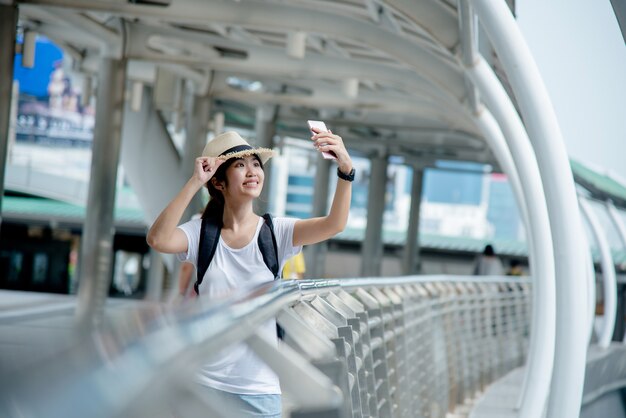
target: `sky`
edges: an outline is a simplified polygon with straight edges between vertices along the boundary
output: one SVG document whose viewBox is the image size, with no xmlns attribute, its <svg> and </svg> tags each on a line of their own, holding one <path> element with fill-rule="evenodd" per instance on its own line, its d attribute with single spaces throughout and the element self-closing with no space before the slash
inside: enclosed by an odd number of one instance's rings
<svg viewBox="0 0 626 418">
<path fill-rule="evenodd" d="M 610 0 L 550 0 L 516 0 L 516 11 L 518 23 L 538 66 L 554 107 L 568 152 L 571 158 L 612 175 L 626 184 L 626 46 L 613 10 Z"/>
</svg>

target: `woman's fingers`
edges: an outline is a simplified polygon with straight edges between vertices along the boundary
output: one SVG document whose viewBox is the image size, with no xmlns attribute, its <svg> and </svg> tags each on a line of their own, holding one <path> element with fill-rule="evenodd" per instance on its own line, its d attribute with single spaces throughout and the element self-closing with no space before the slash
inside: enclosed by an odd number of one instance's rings
<svg viewBox="0 0 626 418">
<path fill-rule="evenodd" d="M 333 136 L 327 136 L 319 137 L 314 139 L 314 143 L 317 147 L 318 146 L 325 144 L 330 144 L 334 145 L 335 144 L 342 143 L 342 142 L 341 138 L 335 135 L 331 135 Z"/>
<path fill-rule="evenodd" d="M 223 162 L 223 160 L 215 158 L 209 157 L 198 157 L 195 162 L 196 170 L 196 176 L 204 182 L 208 181 L 214 174 L 217 169 Z"/>
<path fill-rule="evenodd" d="M 311 138 L 314 142 L 314 146 L 321 152 L 329 152 L 334 154 L 337 160 L 337 164 L 341 167 L 346 168 L 348 172 L 352 167 L 352 162 L 341 136 L 333 134 L 331 130 L 327 132 L 321 132 L 314 134 Z"/>
</svg>

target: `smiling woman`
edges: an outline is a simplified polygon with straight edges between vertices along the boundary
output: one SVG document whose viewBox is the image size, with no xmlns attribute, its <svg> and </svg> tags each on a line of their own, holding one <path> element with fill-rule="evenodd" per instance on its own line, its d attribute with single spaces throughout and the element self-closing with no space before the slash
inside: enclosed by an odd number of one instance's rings
<svg viewBox="0 0 626 418">
<path fill-rule="evenodd" d="M 259 239 L 264 224 L 271 224 L 279 272 L 290 257 L 300 252 L 303 245 L 316 243 L 330 238 L 343 230 L 346 225 L 351 197 L 352 163 L 341 138 L 329 132 L 315 132 L 311 138 L 319 152 L 331 151 L 337 156 L 338 170 L 338 182 L 332 206 L 327 216 L 304 220 L 292 218 L 269 218 L 271 222 L 253 212 L 253 202 L 261 193 L 265 180 L 264 166 L 274 153 L 271 149 L 251 147 L 237 132 L 226 132 L 216 137 L 205 146 L 202 156 L 196 159 L 194 174 L 178 194 L 161 213 L 147 234 L 148 244 L 156 250 L 167 253 L 176 253 L 181 261 L 191 263 L 202 271 L 198 266 L 209 260 L 208 266 L 194 287 L 200 298 L 209 300 L 227 296 L 237 289 L 245 286 L 258 285 L 274 280 L 275 276 L 266 263 Z M 281 413 L 280 385 L 276 374 L 256 356 L 246 344 L 241 343 L 202 367 L 197 380 L 210 391 L 223 391 L 223 398 L 233 400 L 242 417 L 279 417 Z M 211 197 L 200 219 L 194 219 L 177 227 L 186 208 L 193 197 L 205 185 Z M 200 252 L 200 242 L 209 223 L 218 225 L 213 256 L 206 257 L 204 250 Z M 269 339 L 277 341 L 275 319 L 263 324 L 259 332 Z"/>
</svg>

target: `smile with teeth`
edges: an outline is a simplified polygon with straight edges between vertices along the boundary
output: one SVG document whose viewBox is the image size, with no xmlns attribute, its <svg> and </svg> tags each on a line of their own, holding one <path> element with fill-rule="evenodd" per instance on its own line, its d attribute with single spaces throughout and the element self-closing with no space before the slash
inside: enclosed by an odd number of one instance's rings
<svg viewBox="0 0 626 418">
<path fill-rule="evenodd" d="M 245 182 L 242 184 L 246 187 L 254 187 L 258 186 L 259 182 L 258 180 L 252 180 Z"/>
</svg>

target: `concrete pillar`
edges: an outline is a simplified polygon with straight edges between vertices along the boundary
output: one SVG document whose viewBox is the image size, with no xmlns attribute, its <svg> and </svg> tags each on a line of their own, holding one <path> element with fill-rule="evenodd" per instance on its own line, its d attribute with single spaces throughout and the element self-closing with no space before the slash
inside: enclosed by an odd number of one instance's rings
<svg viewBox="0 0 626 418">
<path fill-rule="evenodd" d="M 165 271 L 165 265 L 162 258 L 162 254 L 161 254 L 151 248 L 149 253 L 150 261 L 150 266 L 147 274 L 147 278 L 145 298 L 146 300 L 155 301 L 161 301 L 163 294 L 163 287 Z"/>
<path fill-rule="evenodd" d="M 276 124 L 277 106 L 264 105 L 257 108 L 255 124 L 256 141 L 255 143 L 257 147 L 273 148 L 273 139 L 276 133 Z M 258 214 L 264 214 L 272 209 L 271 200 L 272 196 L 271 191 L 271 171 L 269 167 L 265 167 L 265 177 L 264 186 L 260 197 L 256 203 Z"/>
<path fill-rule="evenodd" d="M 382 239 L 383 223 L 383 217 L 385 206 L 385 190 L 387 182 L 387 174 L 388 158 L 387 153 L 372 155 L 368 193 L 367 220 L 365 235 L 362 247 L 362 261 L 361 276 L 380 276 L 383 253 L 383 243 Z"/>
<path fill-rule="evenodd" d="M 88 330 L 99 323 L 107 297 L 111 279 L 112 249 L 114 230 L 113 218 L 121 140 L 121 134 L 125 89 L 126 59 L 103 57 L 100 64 L 96 103 L 96 116 L 92 149 L 92 158 L 86 215 L 83 229 L 79 270 L 78 304 L 76 313 L 79 327 L 83 330 Z"/>
<path fill-rule="evenodd" d="M 188 115 L 186 123 L 186 139 L 182 162 L 182 169 L 185 174 L 184 178 L 189 178 L 193 174 L 195 159 L 200 156 L 206 143 L 209 121 L 211 101 L 209 95 L 204 95 L 200 96 L 189 92 L 186 102 L 187 108 L 186 114 Z M 202 201 L 201 194 L 197 193 L 189 206 L 184 220 L 188 219 L 194 214 L 202 210 L 204 206 Z"/>
<path fill-rule="evenodd" d="M 8 5 L 0 5 L 0 214 L 2 209 L 2 203 L 4 192 L 5 171 L 7 156 L 9 135 L 11 120 L 11 108 L 13 85 L 13 72 L 15 49 L 18 14 L 17 6 L 13 4 Z"/>
<path fill-rule="evenodd" d="M 198 95 L 185 87 L 181 93 L 184 97 L 180 99 L 185 103 L 184 113 L 187 117 L 185 122 L 186 136 L 180 168 L 182 175 L 183 183 L 193 174 L 195 159 L 200 156 L 206 143 L 209 126 L 211 100 L 209 94 Z M 157 268 L 148 275 L 148 287 L 154 290 L 147 292 L 146 298 L 153 300 L 165 299 L 167 302 L 178 295 L 178 283 L 180 279 L 181 264 L 176 258 L 172 257 L 172 270 L 165 280 L 165 268 Z M 204 202 L 200 191 L 194 197 L 188 206 L 182 218 L 181 223 L 187 222 L 195 214 L 204 209 Z M 150 257 L 158 265 L 163 263 L 163 259 L 166 255 L 156 253 Z M 191 279 L 196 281 L 195 276 Z"/>
<path fill-rule="evenodd" d="M 423 181 L 423 175 L 424 171 L 422 167 L 414 166 L 411 189 L 411 201 L 409 217 L 409 222 L 405 250 L 403 256 L 403 270 L 406 275 L 420 273 L 419 238 L 419 224 L 421 200 Z"/>
<path fill-rule="evenodd" d="M 332 164 L 331 160 L 325 159 L 319 156 L 317 160 L 313 199 L 313 217 L 325 216 L 328 212 L 328 204 L 329 184 L 331 168 Z M 306 273 L 306 277 L 312 279 L 323 278 L 325 274 L 326 255 L 328 247 L 328 242 L 324 241 L 309 247 Z"/>
</svg>

